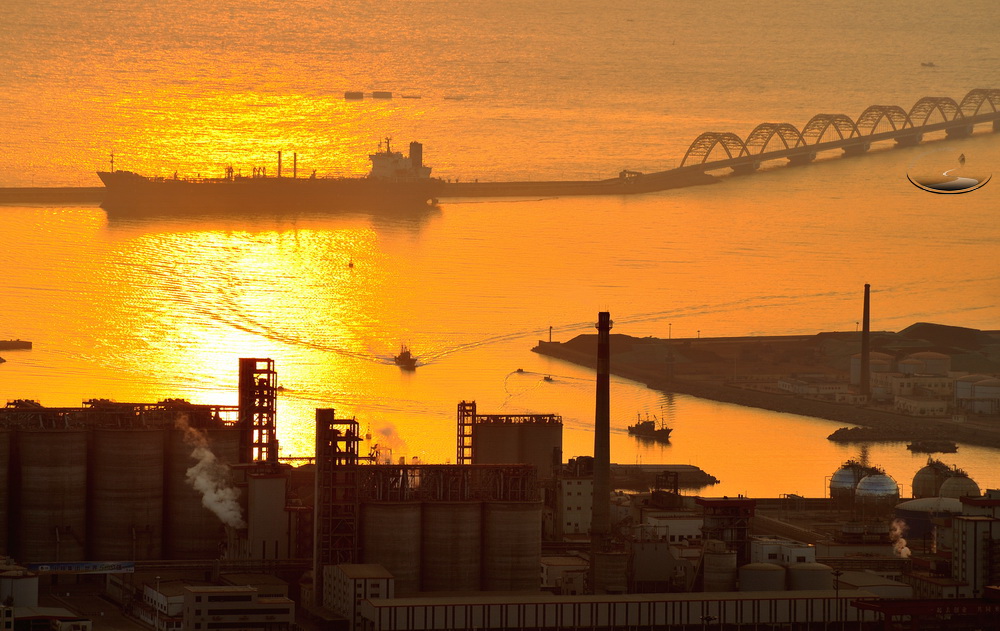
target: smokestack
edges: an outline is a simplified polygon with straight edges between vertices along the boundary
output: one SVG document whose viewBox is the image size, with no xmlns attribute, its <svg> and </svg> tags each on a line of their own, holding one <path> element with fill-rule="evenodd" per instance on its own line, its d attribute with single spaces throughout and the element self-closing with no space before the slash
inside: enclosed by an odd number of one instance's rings
<svg viewBox="0 0 1000 631">
<path fill-rule="evenodd" d="M 410 143 L 410 151 L 409 155 L 412 167 L 417 168 L 422 167 L 422 144 L 415 141 Z"/>
<path fill-rule="evenodd" d="M 277 173 L 277 177 L 281 178 L 282 160 L 282 152 L 278 150 L 278 160 Z"/>
<path fill-rule="evenodd" d="M 294 153 L 293 154 L 293 179 L 297 177 L 297 152 L 296 152 Z"/>
<path fill-rule="evenodd" d="M 610 532 L 610 509 L 609 504 L 610 488 L 610 332 L 612 325 L 609 312 L 600 312 L 597 325 L 598 335 L 594 460 L 594 475 L 593 508 L 591 531 L 593 537 L 606 537 Z"/>
<path fill-rule="evenodd" d="M 860 390 L 862 395 L 866 397 L 870 397 L 870 295 L 870 284 L 864 284 L 864 299 L 861 350 Z"/>
</svg>

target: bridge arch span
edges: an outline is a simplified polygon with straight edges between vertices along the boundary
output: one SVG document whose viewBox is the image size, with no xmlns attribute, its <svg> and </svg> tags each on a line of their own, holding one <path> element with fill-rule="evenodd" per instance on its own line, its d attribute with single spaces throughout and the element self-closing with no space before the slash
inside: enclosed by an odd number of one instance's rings
<svg viewBox="0 0 1000 631">
<path fill-rule="evenodd" d="M 813 144 L 817 144 L 822 141 L 827 131 L 831 129 L 838 135 L 838 139 L 845 139 L 861 135 L 857 125 L 851 118 L 843 114 L 817 114 L 807 122 L 801 133 L 804 143 L 811 139 Z"/>
<path fill-rule="evenodd" d="M 796 127 L 788 123 L 761 123 L 748 135 L 744 143 L 749 153 L 754 153 L 752 149 L 757 149 L 756 154 L 763 154 L 771 141 L 777 136 L 786 150 L 806 144 L 805 139 Z"/>
<path fill-rule="evenodd" d="M 913 124 L 922 126 L 928 124 L 931 116 L 936 111 L 940 112 L 944 121 L 951 121 L 964 116 L 958 105 L 951 97 L 923 97 L 915 103 L 908 114 L 909 118 Z"/>
<path fill-rule="evenodd" d="M 967 94 L 963 98 L 959 106 L 959 109 L 965 117 L 971 117 L 979 114 L 984 105 L 988 104 L 993 112 L 1000 111 L 1000 89 L 973 89 Z"/>
<path fill-rule="evenodd" d="M 750 153 L 743 141 L 737 135 L 730 132 L 705 132 L 696 138 L 690 146 L 681 162 L 682 167 L 686 165 L 689 158 L 700 158 L 699 163 L 705 163 L 715 147 L 721 145 L 729 158 L 741 157 Z"/>
<path fill-rule="evenodd" d="M 891 126 L 894 132 L 908 127 L 913 128 L 914 124 L 909 114 L 898 105 L 871 105 L 858 118 L 856 126 L 860 135 L 874 135 L 879 124 L 885 119 Z"/>
</svg>

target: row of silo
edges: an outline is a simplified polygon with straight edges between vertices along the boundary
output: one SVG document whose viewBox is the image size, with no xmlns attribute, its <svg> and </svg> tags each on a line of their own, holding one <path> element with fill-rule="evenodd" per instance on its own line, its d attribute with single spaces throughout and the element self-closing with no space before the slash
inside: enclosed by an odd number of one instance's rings
<svg viewBox="0 0 1000 631">
<path fill-rule="evenodd" d="M 997 414 L 1000 410 L 1000 379 L 986 375 L 972 374 L 956 379 L 954 393 L 957 407 L 972 412 L 983 414 Z"/>
<path fill-rule="evenodd" d="M 362 563 L 380 563 L 394 575 L 397 594 L 425 591 L 513 591 L 538 589 L 541 542 L 541 517 L 542 505 L 540 501 L 366 501 L 361 504 L 360 538 Z"/>
<path fill-rule="evenodd" d="M 181 430 L 105 428 L 21 429 L 0 433 L 0 454 L 9 465 L 6 478 L 0 478 L 0 514 L 7 513 L 3 524 L 10 527 L 3 540 L 10 542 L 8 551 L 22 563 L 92 561 L 114 561 L 171 558 L 217 558 L 223 531 L 219 519 L 202 505 L 202 495 L 187 482 L 187 472 L 195 462 L 192 447 Z M 221 462 L 235 463 L 239 444 L 237 429 L 207 430 L 207 441 L 213 455 Z"/>
<path fill-rule="evenodd" d="M 833 580 L 832 567 L 821 563 L 810 562 L 790 564 L 786 567 L 775 563 L 758 562 L 745 565 L 739 568 L 739 587 L 740 591 L 828 590 L 833 589 Z"/>
</svg>

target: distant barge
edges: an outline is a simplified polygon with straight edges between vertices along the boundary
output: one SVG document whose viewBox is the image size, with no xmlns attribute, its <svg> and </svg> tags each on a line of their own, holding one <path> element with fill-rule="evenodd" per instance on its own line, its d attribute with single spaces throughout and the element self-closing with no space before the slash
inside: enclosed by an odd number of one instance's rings
<svg viewBox="0 0 1000 631">
<path fill-rule="evenodd" d="M 28 350 L 32 349 L 32 341 L 19 340 L 0 340 L 0 350 Z"/>
</svg>

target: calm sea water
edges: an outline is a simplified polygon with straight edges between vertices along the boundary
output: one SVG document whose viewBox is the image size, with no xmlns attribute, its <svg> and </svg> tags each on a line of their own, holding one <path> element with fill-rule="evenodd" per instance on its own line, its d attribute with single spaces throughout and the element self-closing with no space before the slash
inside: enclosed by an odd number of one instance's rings
<svg viewBox="0 0 1000 631">
<path fill-rule="evenodd" d="M 146 401 L 179 396 L 203 403 L 235 404 L 238 357 L 272 357 L 285 390 L 278 403 L 282 455 L 310 455 L 316 406 L 359 418 L 393 454 L 437 463 L 455 459 L 455 405 L 473 398 L 483 413 L 550 412 L 564 415 L 566 457 L 593 451 L 594 374 L 529 352 L 538 339 L 565 339 L 592 330 L 598 311 L 609 310 L 621 334 L 683 337 L 852 331 L 860 317 L 863 283 L 873 284 L 873 329 L 899 330 L 919 320 L 987 329 L 1000 329 L 999 184 L 964 195 L 933 195 L 916 190 L 904 177 L 915 162 L 966 156 L 971 167 L 1000 171 L 1000 136 L 983 133 L 962 141 L 935 141 L 911 149 L 878 148 L 867 156 L 729 179 L 719 185 L 624 198 L 445 201 L 435 211 L 388 217 L 353 214 L 110 222 L 99 207 L 2 207 L 0 338 L 32 339 L 33 352 L 6 352 L 0 371 L 0 398 L 36 398 L 46 405 L 75 405 L 91 397 Z M 878 9 L 859 1 L 822 6 L 779 1 L 734 15 L 729 3 L 470 2 L 126 3 L 12 1 L 0 5 L 0 185 L 92 185 L 114 151 L 116 167 L 147 173 L 221 175 L 225 166 L 276 168 L 276 151 L 296 152 L 302 172 L 361 173 L 381 137 L 425 142 L 425 159 L 440 177 L 483 180 L 611 177 L 623 168 L 650 172 L 678 165 L 693 138 L 705 131 L 731 131 L 745 137 L 761 121 L 802 125 L 818 112 L 857 115 L 872 103 L 909 107 L 922 96 L 962 97 L 973 88 L 1000 88 L 999 16 L 990 1 L 957 3 L 943 16 L 931 2 L 907 3 L 905 11 Z M 826 477 L 860 449 L 827 442 L 837 423 L 665 395 L 617 378 L 612 387 L 614 461 L 692 463 L 723 479 L 709 494 L 823 494 Z M 964 468 L 983 486 L 1000 486 L 997 451 L 964 445 L 943 460 Z M 927 459 L 894 444 L 871 446 L 867 456 L 908 488 L 913 474 Z M 637 413 L 665 415 L 675 434 L 670 446 L 640 445 L 624 432 Z M 400 372 L 390 358 L 406 343 L 424 364 L 413 373 Z M 346 90 L 392 90 L 392 100 L 344 101 Z"/>
</svg>

